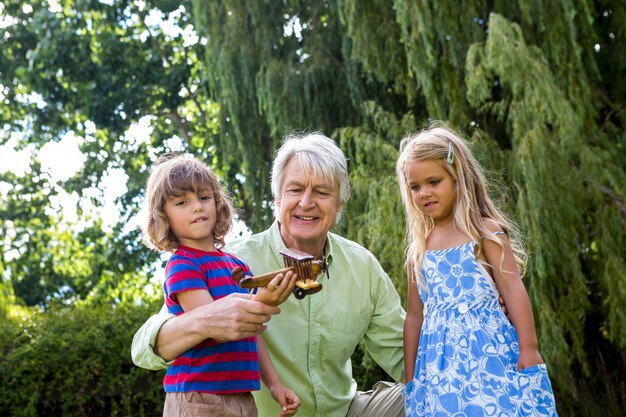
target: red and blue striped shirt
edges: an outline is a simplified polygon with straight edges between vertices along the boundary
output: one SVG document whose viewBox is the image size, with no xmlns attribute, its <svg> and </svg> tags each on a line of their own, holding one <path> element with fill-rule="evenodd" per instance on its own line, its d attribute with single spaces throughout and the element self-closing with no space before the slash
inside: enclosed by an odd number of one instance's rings
<svg viewBox="0 0 626 417">
<path fill-rule="evenodd" d="M 202 392 L 216 394 L 228 394 L 246 392 L 260 389 L 260 379 L 256 339 L 252 337 L 232 342 L 219 343 L 211 339 L 207 339 L 178 357 L 169 368 L 164 379 L 164 392 Z M 241 267 L 246 275 L 251 275 L 249 267 L 242 261 L 234 256 L 221 251 L 209 252 L 180 246 L 168 261 L 166 268 L 166 277 L 164 285 L 165 301 L 168 311 L 172 314 L 178 315 L 184 312 L 178 301 L 176 294 L 192 290 L 208 290 L 215 301 L 234 292 L 247 292 L 237 285 L 231 276 L 231 271 L 236 267 Z"/>
</svg>

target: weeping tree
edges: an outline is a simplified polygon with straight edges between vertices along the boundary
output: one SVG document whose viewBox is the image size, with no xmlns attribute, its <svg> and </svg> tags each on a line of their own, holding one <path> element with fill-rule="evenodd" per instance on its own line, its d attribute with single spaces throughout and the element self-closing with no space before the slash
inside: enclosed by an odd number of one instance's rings
<svg viewBox="0 0 626 417">
<path fill-rule="evenodd" d="M 477 156 L 501 186 L 495 196 L 526 233 L 531 262 L 525 282 L 533 305 L 541 351 L 550 368 L 562 415 L 591 415 L 623 413 L 626 388 L 622 379 L 626 353 L 626 315 L 621 307 L 626 301 L 626 218 L 625 129 L 626 6 L 620 1 L 489 2 L 367 1 L 212 1 L 194 0 L 195 29 L 206 38 L 207 77 L 212 94 L 221 99 L 221 129 L 216 148 L 217 163 L 237 181 L 237 192 L 252 230 L 259 230 L 271 221 L 271 199 L 267 182 L 272 155 L 284 135 L 295 130 L 319 130 L 335 138 L 349 157 L 353 196 L 338 230 L 370 248 L 378 256 L 404 296 L 406 285 L 403 275 L 404 220 L 393 169 L 400 139 L 430 119 L 447 119 L 470 139 Z"/>
<path fill-rule="evenodd" d="M 202 156 L 228 182 L 245 222 L 256 232 L 272 221 L 268 175 L 273 154 L 285 133 L 319 130 L 334 138 L 348 155 L 353 195 L 337 231 L 367 246 L 378 256 L 404 298 L 404 216 L 393 173 L 399 140 L 431 119 L 446 119 L 466 135 L 494 181 L 503 185 L 494 196 L 525 232 L 532 261 L 525 281 L 534 309 L 541 351 L 550 368 L 562 415 L 622 415 L 624 410 L 625 382 L 626 315 L 620 307 L 626 302 L 625 148 L 626 5 L 614 0 L 478 2 L 372 1 L 202 1 L 25 2 L 14 0 L 0 4 L 4 34 L 0 41 L 0 145 L 17 137 L 17 147 L 33 149 L 33 161 L 26 176 L 0 171 L 0 317 L 6 316 L 5 304 L 47 305 L 52 299 L 76 300 L 99 294 L 103 303 L 138 292 L 148 274 L 143 268 L 157 258 L 141 247 L 139 233 L 124 226 L 138 212 L 148 169 L 156 154 L 176 149 Z M 41 147 L 71 134 L 78 136 L 87 161 L 75 176 L 60 184 L 35 160 Z M 101 196 L 91 189 L 115 169 L 126 173 L 128 192 L 117 201 L 123 212 L 119 223 L 107 228 L 82 202 L 101 207 Z M 194 27 L 200 38 L 190 44 L 182 33 L 170 35 L 150 20 L 156 13 L 187 31 L 193 4 Z M 76 224 L 64 219 L 52 203 L 63 191 L 78 196 Z M 380 375 L 367 356 L 356 355 L 355 374 L 361 383 Z M 147 117 L 150 138 L 142 143 L 127 135 L 128 128 Z"/>
</svg>

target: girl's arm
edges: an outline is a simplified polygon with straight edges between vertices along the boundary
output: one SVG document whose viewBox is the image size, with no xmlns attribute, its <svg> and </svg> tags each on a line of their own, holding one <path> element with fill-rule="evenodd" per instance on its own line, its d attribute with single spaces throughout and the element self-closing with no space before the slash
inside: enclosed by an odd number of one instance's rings
<svg viewBox="0 0 626 417">
<path fill-rule="evenodd" d="M 407 276 L 408 276 L 406 317 L 404 325 L 404 371 L 406 385 L 413 380 L 420 333 L 423 321 L 423 306 L 422 301 L 418 293 L 417 285 L 414 278 L 413 262 L 410 259 L 407 263 Z"/>
<path fill-rule="evenodd" d="M 508 238 L 504 235 L 500 235 L 503 242 L 502 247 L 495 242 L 488 239 L 483 239 L 483 245 L 485 257 L 490 266 L 495 283 L 501 295 L 505 302 L 509 317 L 517 332 L 520 351 L 518 366 L 518 371 L 533 365 L 545 363 L 538 352 L 538 344 L 535 330 L 534 319 L 529 298 L 519 273 Z M 503 231 L 495 221 L 486 221 L 487 227 L 491 232 Z"/>
<path fill-rule="evenodd" d="M 261 378 L 265 386 L 269 389 L 272 396 L 281 406 L 281 410 L 280 417 L 294 416 L 300 404 L 300 400 L 294 392 L 282 385 L 273 365 L 262 336 L 260 334 L 257 338 L 257 346 Z"/>
</svg>

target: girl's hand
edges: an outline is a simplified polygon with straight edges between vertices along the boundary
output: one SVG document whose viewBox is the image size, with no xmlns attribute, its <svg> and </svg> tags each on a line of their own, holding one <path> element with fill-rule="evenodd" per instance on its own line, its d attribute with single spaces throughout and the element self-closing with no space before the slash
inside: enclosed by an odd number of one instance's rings
<svg viewBox="0 0 626 417">
<path fill-rule="evenodd" d="M 267 305 L 277 306 L 286 300 L 292 292 L 295 285 L 297 274 L 292 271 L 289 271 L 285 274 L 278 274 L 271 280 L 265 288 L 259 288 L 257 292 L 253 297 L 253 300 L 262 302 Z"/>
<path fill-rule="evenodd" d="M 270 392 L 274 400 L 280 404 L 281 408 L 281 412 L 279 417 L 287 417 L 295 415 L 300 405 L 300 400 L 294 392 L 287 388 L 281 383 L 276 383 L 270 388 Z"/>
<path fill-rule="evenodd" d="M 517 369 L 520 370 L 536 365 L 545 363 L 542 358 L 537 349 L 533 349 L 529 350 L 524 350 L 520 349 L 520 354 L 519 356 Z"/>
</svg>

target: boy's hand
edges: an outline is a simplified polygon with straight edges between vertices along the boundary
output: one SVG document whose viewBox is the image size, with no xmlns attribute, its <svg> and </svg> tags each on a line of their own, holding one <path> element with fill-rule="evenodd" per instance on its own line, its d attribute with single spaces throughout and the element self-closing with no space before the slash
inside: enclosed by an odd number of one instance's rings
<svg viewBox="0 0 626 417">
<path fill-rule="evenodd" d="M 265 288 L 259 288 L 257 292 L 253 297 L 253 300 L 262 302 L 262 303 L 273 306 L 277 306 L 286 300 L 292 292 L 295 285 L 297 274 L 292 271 L 289 271 L 285 274 L 277 274 L 268 284 Z"/>
<path fill-rule="evenodd" d="M 295 415 L 300 405 L 300 401 L 296 394 L 292 391 L 280 383 L 276 383 L 270 388 L 270 392 L 274 400 L 280 404 L 281 408 L 281 412 L 278 417 L 287 417 Z"/>
</svg>

